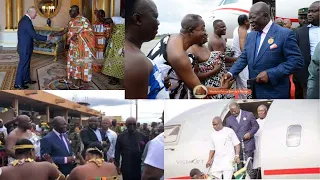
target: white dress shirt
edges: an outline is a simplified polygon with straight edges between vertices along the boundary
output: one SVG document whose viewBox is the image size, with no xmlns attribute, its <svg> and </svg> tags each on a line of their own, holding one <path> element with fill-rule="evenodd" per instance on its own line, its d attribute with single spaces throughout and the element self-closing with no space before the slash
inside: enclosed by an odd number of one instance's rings
<svg viewBox="0 0 320 180">
<path fill-rule="evenodd" d="M 254 151 L 254 155 L 253 168 L 256 169 L 260 167 L 261 167 L 261 162 L 260 155 L 261 149 L 260 151 L 261 147 L 261 139 L 262 129 L 265 122 L 265 120 L 260 118 L 256 120 L 259 125 L 259 129 L 258 130 L 255 134 L 254 137 L 255 141 L 255 145 L 256 149 Z"/>
<path fill-rule="evenodd" d="M 239 114 L 236 118 L 238 122 L 239 123 L 240 123 L 241 115 L 242 110 L 240 110 Z"/>
<path fill-rule="evenodd" d="M 270 29 L 273 22 L 270 20 L 268 24 L 266 25 L 262 31 L 263 31 L 261 35 L 260 46 L 259 44 L 258 53 L 259 54 L 260 49 L 268 32 Z"/>
<path fill-rule="evenodd" d="M 271 27 L 273 22 L 270 20 L 268 24 L 266 25 L 262 31 L 263 31 L 261 35 L 260 43 L 259 46 L 257 56 L 259 53 L 260 49 L 267 34 Z M 232 77 L 233 75 L 233 74 L 229 72 L 228 72 Z M 254 41 L 253 43 L 255 43 Z"/>
<path fill-rule="evenodd" d="M 66 140 L 64 136 L 62 136 L 62 139 L 64 143 L 66 148 L 67 148 L 68 152 L 70 152 L 67 141 Z M 54 128 L 53 131 L 59 138 L 60 139 L 61 139 L 60 135 L 59 131 L 58 133 Z M 64 163 L 67 164 L 67 157 L 64 157 Z"/>
<path fill-rule="evenodd" d="M 0 132 L 3 132 L 4 134 L 5 139 L 8 135 L 7 130 L 7 129 L 4 125 L 1 129 L 0 127 Z"/>
<path fill-rule="evenodd" d="M 146 159 L 144 160 L 144 164 L 147 164 L 155 168 L 161 169 L 164 170 L 164 133 L 161 133 L 150 142 L 147 153 Z M 162 180 L 164 179 L 164 176 L 163 176 L 159 179 Z"/>
<path fill-rule="evenodd" d="M 315 26 L 311 24 L 310 23 L 307 27 L 309 28 L 309 35 L 310 49 L 310 53 L 311 57 L 313 56 L 315 49 L 317 45 L 320 41 L 320 28 L 319 26 Z"/>
<path fill-rule="evenodd" d="M 109 161 L 110 158 L 114 158 L 115 156 L 115 147 L 117 138 L 117 134 L 115 132 L 108 128 L 108 130 L 106 132 L 106 137 L 109 139 L 110 143 L 110 147 L 107 153 L 107 157 Z"/>
<path fill-rule="evenodd" d="M 102 145 L 102 138 L 101 133 L 99 129 L 94 130 L 90 128 L 95 134 L 99 142 L 100 140 L 101 143 Z"/>
<path fill-rule="evenodd" d="M 30 20 L 32 20 L 30 16 L 27 14 L 26 13 L 27 18 L 28 16 Z"/>
</svg>

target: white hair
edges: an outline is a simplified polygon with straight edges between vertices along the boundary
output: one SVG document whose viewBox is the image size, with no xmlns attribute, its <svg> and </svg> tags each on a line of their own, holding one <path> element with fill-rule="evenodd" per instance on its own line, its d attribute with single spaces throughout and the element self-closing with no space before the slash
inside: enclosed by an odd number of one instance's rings
<svg viewBox="0 0 320 180">
<path fill-rule="evenodd" d="M 269 110 L 268 109 L 266 105 L 263 104 L 261 105 L 256 109 L 259 109 L 260 107 L 264 108 L 265 111 Z"/>
<path fill-rule="evenodd" d="M 27 13 L 34 12 L 36 12 L 36 8 L 33 6 L 32 6 L 28 8 Z"/>
</svg>

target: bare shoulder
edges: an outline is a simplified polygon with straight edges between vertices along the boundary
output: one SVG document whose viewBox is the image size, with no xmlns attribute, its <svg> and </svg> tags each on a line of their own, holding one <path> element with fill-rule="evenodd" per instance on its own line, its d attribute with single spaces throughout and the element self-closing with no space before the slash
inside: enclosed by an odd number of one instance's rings
<svg viewBox="0 0 320 180">
<path fill-rule="evenodd" d="M 167 47 L 167 56 L 169 63 L 175 63 L 175 61 L 183 62 L 184 60 L 182 59 L 187 58 L 186 52 L 183 48 L 183 42 L 182 38 L 177 36 L 178 35 L 174 35 L 170 36 Z"/>
<path fill-rule="evenodd" d="M 140 69 L 145 68 L 152 67 L 152 64 L 145 55 L 141 52 L 139 52 L 131 50 L 126 50 L 125 53 L 125 70 L 128 70 L 134 68 L 138 68 Z"/>
<path fill-rule="evenodd" d="M 113 163 L 106 163 L 106 170 L 107 168 L 110 172 L 110 175 L 113 176 L 117 176 L 118 175 L 116 167 Z"/>
<path fill-rule="evenodd" d="M 8 135 L 7 139 L 18 139 L 18 133 L 16 129 L 15 129 L 11 131 Z"/>
<path fill-rule="evenodd" d="M 78 166 L 73 169 L 69 175 L 68 179 L 72 180 L 76 180 L 79 178 L 77 177 L 82 177 L 82 173 L 83 171 L 86 172 L 85 170 L 86 169 L 82 167 L 85 166 L 85 165 L 82 166 Z"/>
</svg>

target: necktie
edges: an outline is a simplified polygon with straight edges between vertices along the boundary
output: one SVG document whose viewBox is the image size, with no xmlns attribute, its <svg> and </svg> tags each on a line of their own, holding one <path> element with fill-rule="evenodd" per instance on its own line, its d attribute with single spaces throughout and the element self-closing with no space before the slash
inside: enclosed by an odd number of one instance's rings
<svg viewBox="0 0 320 180">
<path fill-rule="evenodd" d="M 256 41 L 256 45 L 255 52 L 256 50 L 255 57 L 257 57 L 260 43 L 261 39 L 261 37 L 262 31 L 258 31 Z"/>
<path fill-rule="evenodd" d="M 65 142 L 63 138 L 63 134 L 60 134 L 60 138 L 63 144 L 64 144 L 68 151 L 69 151 L 69 150 L 66 143 Z"/>
</svg>

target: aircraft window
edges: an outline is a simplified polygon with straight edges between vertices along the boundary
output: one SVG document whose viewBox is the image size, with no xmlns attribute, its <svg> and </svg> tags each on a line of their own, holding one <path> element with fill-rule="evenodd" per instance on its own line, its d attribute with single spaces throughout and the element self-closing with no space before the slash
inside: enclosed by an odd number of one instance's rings
<svg viewBox="0 0 320 180">
<path fill-rule="evenodd" d="M 180 128 L 180 126 L 168 126 L 170 127 L 165 127 L 164 134 L 164 142 L 167 143 L 175 142 L 177 139 L 179 134 Z"/>
<path fill-rule="evenodd" d="M 290 127 L 289 125 L 287 132 L 286 143 L 288 147 L 296 147 L 300 145 L 301 136 L 301 132 L 302 128 L 301 125 L 291 125 Z"/>
<path fill-rule="evenodd" d="M 225 0 L 224 4 L 222 5 L 225 5 L 235 3 L 239 1 L 240 0 Z"/>
</svg>

